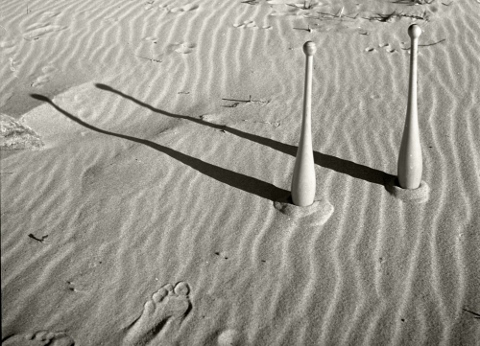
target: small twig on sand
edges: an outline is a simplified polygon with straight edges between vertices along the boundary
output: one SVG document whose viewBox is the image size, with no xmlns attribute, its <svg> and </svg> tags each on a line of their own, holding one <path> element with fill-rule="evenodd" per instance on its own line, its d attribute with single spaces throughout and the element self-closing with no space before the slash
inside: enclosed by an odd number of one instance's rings
<svg viewBox="0 0 480 346">
<path fill-rule="evenodd" d="M 354 16 L 349 16 L 345 14 L 343 14 L 343 8 L 336 14 L 329 13 L 323 12 L 316 12 L 321 16 L 317 19 L 324 19 L 322 18 L 330 19 L 334 20 L 338 18 L 341 19 L 342 17 L 345 18 L 355 19 L 357 18 L 359 13 L 358 13 Z M 368 19 L 370 18 L 366 18 L 364 19 Z"/>
<path fill-rule="evenodd" d="M 260 3 L 256 0 L 246 0 L 248 1 L 244 1 L 240 2 L 243 3 L 251 5 L 257 5 Z"/>
<path fill-rule="evenodd" d="M 429 44 L 421 44 L 423 45 L 419 44 L 418 46 L 420 47 L 421 45 L 421 47 L 432 46 L 442 42 L 446 40 L 446 38 L 445 38 L 443 39 L 442 39 L 436 42 Z"/>
<path fill-rule="evenodd" d="M 160 63 L 163 61 L 161 60 L 152 58 L 148 57 L 147 57 L 136 55 L 138 57 L 142 59 L 148 60 L 152 62 L 156 62 Z"/>
<path fill-rule="evenodd" d="M 442 39 L 436 42 L 428 44 L 420 44 L 417 46 L 422 47 L 432 46 L 442 42 L 446 40 L 446 38 Z M 410 50 L 411 47 L 407 47 L 409 48 L 400 48 L 403 50 Z"/>
<path fill-rule="evenodd" d="M 378 14 L 377 16 L 371 17 L 362 17 L 371 21 L 373 20 L 390 23 L 394 21 L 397 18 L 405 17 L 407 18 L 411 18 L 415 19 L 428 21 L 429 19 L 427 11 L 424 11 L 422 16 L 411 14 L 402 13 L 398 13 L 395 11 L 389 14 Z"/>
<path fill-rule="evenodd" d="M 234 102 L 234 103 L 229 105 L 225 105 L 224 107 L 231 108 L 236 108 L 239 104 L 238 102 Z"/>
<path fill-rule="evenodd" d="M 307 28 L 294 28 L 292 29 L 298 30 L 302 30 L 310 32 L 312 32 L 312 30 L 308 24 Z"/>
<path fill-rule="evenodd" d="M 31 233 L 27 235 L 29 236 L 27 237 L 29 237 L 39 242 L 43 243 L 43 242 L 48 236 L 49 235 L 42 236 L 42 238 L 40 239 L 36 237 L 36 236 Z"/>
<path fill-rule="evenodd" d="M 443 3 L 442 1 L 442 5 L 446 6 L 450 6 L 453 2 L 452 0 L 451 2 L 447 4 L 448 3 Z"/>
<path fill-rule="evenodd" d="M 244 100 L 236 99 L 222 98 L 223 102 L 224 101 L 239 102 L 248 103 L 251 101 L 249 100 Z"/>
<path fill-rule="evenodd" d="M 267 104 L 271 101 L 269 100 L 256 100 L 252 98 L 252 95 L 249 95 L 249 99 L 248 100 L 234 99 L 226 98 L 222 98 L 223 101 L 228 101 L 238 103 L 260 103 Z"/>
<path fill-rule="evenodd" d="M 322 15 L 327 16 L 336 17 L 336 15 L 332 13 L 324 12 L 318 12 L 318 14 L 324 14 Z"/>
</svg>

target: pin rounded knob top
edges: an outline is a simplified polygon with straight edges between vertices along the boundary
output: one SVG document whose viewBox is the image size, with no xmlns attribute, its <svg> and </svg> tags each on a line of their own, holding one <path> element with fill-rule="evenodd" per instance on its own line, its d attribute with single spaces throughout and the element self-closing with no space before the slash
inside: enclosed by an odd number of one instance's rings
<svg viewBox="0 0 480 346">
<path fill-rule="evenodd" d="M 422 31 L 420 27 L 416 24 L 413 24 L 409 26 L 408 31 L 409 36 L 413 39 L 415 39 L 419 37 L 421 35 Z"/>
<path fill-rule="evenodd" d="M 310 41 L 307 41 L 303 46 L 303 50 L 306 55 L 309 56 L 314 55 L 317 49 L 317 48 L 314 42 Z"/>
</svg>

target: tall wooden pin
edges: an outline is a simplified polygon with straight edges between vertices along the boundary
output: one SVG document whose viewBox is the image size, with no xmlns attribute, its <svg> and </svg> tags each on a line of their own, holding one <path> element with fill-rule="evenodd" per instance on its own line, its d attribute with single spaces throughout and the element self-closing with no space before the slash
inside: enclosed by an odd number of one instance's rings
<svg viewBox="0 0 480 346">
<path fill-rule="evenodd" d="M 408 33 L 411 39 L 410 71 L 408 100 L 404 130 L 398 160 L 398 179 L 400 187 L 404 189 L 416 189 L 421 185 L 422 171 L 422 156 L 420 140 L 420 135 L 418 122 L 417 101 L 417 61 L 418 39 L 422 32 L 418 25 L 414 24 L 408 28 Z"/>
<path fill-rule="evenodd" d="M 316 51 L 316 46 L 314 42 L 309 41 L 304 44 L 303 50 L 306 56 L 305 84 L 304 89 L 304 98 L 302 124 L 301 129 L 300 138 L 292 181 L 291 191 L 293 203 L 298 206 L 308 206 L 314 203 L 316 184 L 311 129 L 311 104 L 312 82 L 313 56 Z"/>
</svg>

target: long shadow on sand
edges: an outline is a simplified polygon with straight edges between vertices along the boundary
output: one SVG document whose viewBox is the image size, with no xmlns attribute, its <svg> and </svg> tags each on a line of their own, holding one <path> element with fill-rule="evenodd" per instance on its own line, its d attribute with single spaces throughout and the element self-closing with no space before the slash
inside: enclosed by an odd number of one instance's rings
<svg viewBox="0 0 480 346">
<path fill-rule="evenodd" d="M 292 156 L 296 156 L 297 147 L 259 136 L 241 131 L 240 130 L 223 125 L 214 124 L 203 120 L 187 116 L 174 114 L 156 108 L 121 92 L 106 85 L 97 83 L 96 86 L 100 89 L 115 93 L 133 102 L 154 112 L 173 118 L 187 120 L 205 126 L 222 130 L 240 137 L 266 146 Z M 385 185 L 387 181 L 394 179 L 394 176 L 378 170 L 330 155 L 314 152 L 314 161 L 316 165 L 342 173 L 361 180 L 381 185 Z"/>
<path fill-rule="evenodd" d="M 266 182 L 207 163 L 201 160 L 184 154 L 167 147 L 158 144 L 151 141 L 130 136 L 116 133 L 101 129 L 89 124 L 74 116 L 58 106 L 51 100 L 43 95 L 35 94 L 30 94 L 32 98 L 48 103 L 58 111 L 70 119 L 84 127 L 97 132 L 131 141 L 137 143 L 145 145 L 169 156 L 198 171 L 218 181 L 252 194 L 274 201 L 284 198 L 290 193 Z"/>
</svg>

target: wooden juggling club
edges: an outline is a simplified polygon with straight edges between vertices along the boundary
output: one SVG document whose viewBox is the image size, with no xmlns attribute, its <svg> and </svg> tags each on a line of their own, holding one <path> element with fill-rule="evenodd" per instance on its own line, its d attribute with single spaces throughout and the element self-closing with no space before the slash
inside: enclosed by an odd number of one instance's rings
<svg viewBox="0 0 480 346">
<path fill-rule="evenodd" d="M 305 84 L 304 89 L 304 98 L 302 124 L 301 128 L 300 139 L 295 164 L 291 189 L 293 203 L 298 206 L 308 206 L 314 203 L 316 184 L 312 143 L 311 126 L 311 104 L 312 82 L 313 56 L 316 51 L 316 46 L 314 42 L 309 41 L 304 44 L 303 50 L 306 56 Z"/>
<path fill-rule="evenodd" d="M 420 134 L 418 122 L 417 101 L 417 61 L 418 39 L 422 32 L 418 25 L 414 24 L 408 28 L 408 33 L 411 39 L 410 70 L 408 100 L 404 130 L 398 160 L 398 181 L 401 188 L 406 189 L 416 189 L 420 186 L 422 177 L 422 156 L 420 140 Z"/>
</svg>

